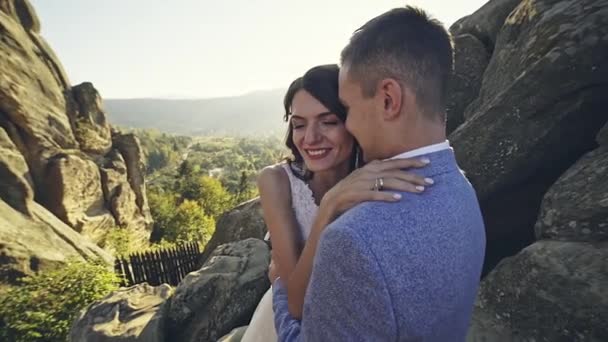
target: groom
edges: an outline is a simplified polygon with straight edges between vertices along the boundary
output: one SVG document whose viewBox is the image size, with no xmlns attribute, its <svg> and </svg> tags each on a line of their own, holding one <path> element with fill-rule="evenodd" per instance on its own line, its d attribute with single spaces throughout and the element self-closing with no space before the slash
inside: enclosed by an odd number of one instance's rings
<svg viewBox="0 0 608 342">
<path fill-rule="evenodd" d="M 354 33 L 349 43 L 341 53 L 340 96 L 348 111 L 346 126 L 362 147 L 366 161 L 393 158 L 429 158 L 430 166 L 414 171 L 434 180 L 434 185 L 420 194 L 402 193 L 402 200 L 396 203 L 366 202 L 348 211 L 326 228 L 319 243 L 310 284 L 306 295 L 302 320 L 296 320 L 289 316 L 285 288 L 281 278 L 274 281 L 274 298 L 275 323 L 280 341 L 464 341 L 467 331 L 478 286 L 484 256 L 485 236 L 483 223 L 475 192 L 458 167 L 453 152 L 446 139 L 445 124 L 446 85 L 452 69 L 453 54 L 450 36 L 443 26 L 420 9 L 407 7 L 391 10 L 371 20 Z M 381 184 L 382 179 L 369 186 Z"/>
</svg>

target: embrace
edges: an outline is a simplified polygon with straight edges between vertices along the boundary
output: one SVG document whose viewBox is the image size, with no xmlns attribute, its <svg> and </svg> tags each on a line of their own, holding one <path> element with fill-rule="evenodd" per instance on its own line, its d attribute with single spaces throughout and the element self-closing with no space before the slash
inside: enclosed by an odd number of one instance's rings
<svg viewBox="0 0 608 342">
<path fill-rule="evenodd" d="M 452 38 L 442 24 L 417 8 L 408 6 L 391 10 L 371 20 L 355 31 L 340 57 L 340 65 L 316 66 L 292 82 L 284 98 L 285 119 L 289 124 L 286 144 L 293 154 L 289 160 L 263 169 L 258 179 L 261 202 L 273 249 L 269 275 L 272 285 L 259 304 L 242 341 L 465 341 L 479 283 L 485 250 L 484 225 L 475 191 L 460 169 L 446 136 L 446 88 L 453 66 Z"/>
</svg>

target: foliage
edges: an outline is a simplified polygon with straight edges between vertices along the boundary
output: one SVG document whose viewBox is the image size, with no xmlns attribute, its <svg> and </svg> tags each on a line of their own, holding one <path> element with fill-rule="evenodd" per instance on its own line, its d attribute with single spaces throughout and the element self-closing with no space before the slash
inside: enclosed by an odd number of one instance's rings
<svg viewBox="0 0 608 342">
<path fill-rule="evenodd" d="M 215 221 L 213 217 L 207 214 L 197 201 L 193 200 L 185 199 L 178 204 L 179 198 L 171 193 L 166 193 L 149 191 L 148 196 L 149 203 L 154 221 L 154 231 L 151 240 L 154 242 L 166 243 L 165 242 L 173 243 L 191 241 L 197 241 L 204 246 L 211 237 L 215 229 Z"/>
<path fill-rule="evenodd" d="M 140 141 L 146 161 L 146 173 L 149 174 L 169 166 L 177 166 L 181 161 L 182 155 L 190 143 L 192 138 L 184 136 L 177 136 L 159 132 L 161 131 L 150 129 L 134 130 Z"/>
<path fill-rule="evenodd" d="M 186 153 L 187 158 L 174 167 L 157 171 L 154 181 L 147 183 L 147 194 L 152 216 L 155 222 L 151 242 L 156 243 L 172 243 L 196 240 L 204 246 L 214 230 L 214 223 L 221 214 L 233 207 L 256 196 L 255 177 L 261 168 L 279 162 L 286 152 L 282 142 L 278 137 L 239 138 L 235 137 L 199 137 L 194 140 Z"/>
<path fill-rule="evenodd" d="M 224 188 L 219 180 L 208 176 L 198 176 L 195 174 L 190 174 L 185 176 L 179 184 L 178 192 L 180 193 L 183 199 L 197 201 L 202 208 L 205 214 L 214 218 L 217 219 L 222 213 L 230 208 L 232 204 L 232 197 L 228 191 Z"/>
<path fill-rule="evenodd" d="M 80 261 L 70 260 L 66 266 L 55 270 L 45 271 L 35 275 L 23 278 L 21 286 L 17 286 L 10 289 L 0 298 L 0 340 L 5 341 L 25 342 L 36 341 L 66 341 L 71 324 L 81 309 L 117 289 L 120 280 L 114 272 L 100 262 L 88 263 Z"/>
<path fill-rule="evenodd" d="M 115 228 L 109 229 L 102 239 L 99 243 L 100 247 L 104 248 L 112 252 L 116 256 L 122 256 L 130 254 L 132 252 L 133 234 L 131 230 L 124 228 L 117 227 Z"/>
<path fill-rule="evenodd" d="M 256 192 L 255 177 L 263 167 L 279 162 L 287 153 L 282 140 L 274 135 L 267 137 L 249 138 L 239 137 L 207 137 L 198 139 L 193 145 L 187 160 L 191 168 L 198 166 L 200 172 L 212 175 L 220 180 L 225 188 L 233 195 L 242 199 Z"/>
<path fill-rule="evenodd" d="M 200 205 L 195 201 L 185 199 L 178 207 L 173 218 L 173 226 L 178 229 L 167 230 L 165 236 L 164 236 L 166 240 L 175 242 L 198 241 L 204 245 L 209 241 L 215 229 L 215 220 L 210 216 L 205 214 Z"/>
</svg>

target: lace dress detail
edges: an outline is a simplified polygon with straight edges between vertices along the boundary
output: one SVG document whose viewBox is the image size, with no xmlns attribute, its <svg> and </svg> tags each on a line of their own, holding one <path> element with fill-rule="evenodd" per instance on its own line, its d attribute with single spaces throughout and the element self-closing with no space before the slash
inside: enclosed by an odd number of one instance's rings
<svg viewBox="0 0 608 342">
<path fill-rule="evenodd" d="M 281 165 L 289 177 L 291 191 L 292 205 L 293 210 L 300 229 L 301 237 L 304 240 L 308 239 L 313 223 L 318 211 L 318 207 L 315 202 L 312 190 L 310 188 L 307 183 L 297 177 L 289 165 L 286 163 Z"/>
</svg>

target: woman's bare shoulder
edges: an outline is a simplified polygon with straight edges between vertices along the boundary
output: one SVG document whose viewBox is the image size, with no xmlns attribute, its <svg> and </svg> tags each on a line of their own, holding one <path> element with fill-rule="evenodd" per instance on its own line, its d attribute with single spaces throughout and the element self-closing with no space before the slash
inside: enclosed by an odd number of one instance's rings
<svg viewBox="0 0 608 342">
<path fill-rule="evenodd" d="M 258 187 L 275 186 L 289 186 L 289 179 L 287 174 L 284 168 L 285 163 L 279 163 L 277 164 L 271 165 L 264 168 L 260 171 L 258 175 L 257 180 Z"/>
</svg>

